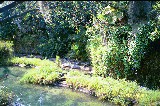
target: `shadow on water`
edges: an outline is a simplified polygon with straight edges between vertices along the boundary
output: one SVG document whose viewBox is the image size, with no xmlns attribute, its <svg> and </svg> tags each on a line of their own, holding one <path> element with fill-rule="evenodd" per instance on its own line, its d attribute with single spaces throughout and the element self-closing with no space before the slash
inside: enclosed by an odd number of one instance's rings
<svg viewBox="0 0 160 106">
<path fill-rule="evenodd" d="M 38 85 L 26 84 L 22 84 L 19 82 L 20 78 L 24 75 L 24 73 L 28 71 L 29 69 L 17 67 L 0 67 L 0 75 L 2 76 L 6 74 L 8 74 L 9 75 L 1 80 L 0 81 L 0 85 L 2 85 L 6 86 L 9 90 L 13 92 L 15 96 L 14 100 L 14 104 L 11 106 L 114 106 L 116 105 L 107 102 L 103 102 L 94 97 L 90 96 L 90 95 L 78 92 L 76 92 L 70 89 L 61 87 L 42 86 Z"/>
<path fill-rule="evenodd" d="M 3 67 L 0 73 L 0 79 L 7 79 L 8 76 L 11 75 L 15 77 L 19 77 L 17 75 L 12 73 L 10 69 L 7 68 L 9 67 Z"/>
</svg>

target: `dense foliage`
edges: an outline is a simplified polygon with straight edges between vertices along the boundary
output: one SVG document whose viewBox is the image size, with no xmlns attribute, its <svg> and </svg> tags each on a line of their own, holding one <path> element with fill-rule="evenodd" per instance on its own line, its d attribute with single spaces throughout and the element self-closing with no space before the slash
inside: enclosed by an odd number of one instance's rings
<svg viewBox="0 0 160 106">
<path fill-rule="evenodd" d="M 14 41 L 14 45 L 16 53 L 26 53 L 30 54 L 34 53 L 43 55 L 45 57 L 54 57 L 58 55 L 62 57 L 66 56 L 69 57 L 82 60 L 86 60 L 87 58 L 87 54 L 85 48 L 87 41 L 88 37 L 84 34 L 86 30 L 86 25 L 91 25 L 91 23 L 92 15 L 96 14 L 97 11 L 101 8 L 106 6 L 108 2 L 100 1 L 102 2 L 88 1 L 71 1 L 69 2 L 65 1 L 61 2 L 57 1 L 51 2 L 53 1 L 45 2 L 49 9 L 46 11 L 50 10 L 50 14 L 49 15 L 51 16 L 50 21 L 52 23 L 47 23 L 47 21 L 42 17 L 47 14 L 43 14 L 38 10 L 36 10 L 37 6 L 37 3 L 35 6 L 35 2 L 28 2 L 24 3 L 9 11 L 8 15 L 13 15 L 16 8 L 16 12 L 23 12 L 30 11 L 25 14 L 21 15 L 21 17 L 13 18 L 8 21 L 7 19 L 7 23 L 1 23 L 2 28 L 1 26 L 2 31 L 0 35 L 4 40 L 8 39 Z M 7 15 L 3 13 L 1 17 L 7 17 Z"/>
<path fill-rule="evenodd" d="M 39 54 L 47 58 L 59 56 L 62 57 L 72 58 L 85 61 L 90 60 L 92 64 L 95 75 L 106 77 L 110 76 L 114 78 L 126 78 L 130 80 L 137 80 L 141 85 L 146 86 L 150 88 L 159 88 L 159 83 L 160 79 L 159 74 L 159 61 L 157 57 L 159 56 L 159 52 L 156 46 L 158 45 L 160 33 L 159 26 L 160 22 L 159 13 L 160 3 L 157 1 L 153 8 L 150 14 L 150 21 L 144 24 L 136 25 L 137 29 L 136 33 L 133 33 L 134 27 L 128 24 L 127 20 L 128 16 L 127 12 L 129 3 L 128 1 L 61 1 L 63 2 L 55 1 L 43 1 L 44 12 L 42 12 L 37 1 L 26 1 L 11 9 L 4 13 L 0 13 L 0 17 L 5 20 L 0 23 L 0 38 L 6 41 L 8 40 L 13 41 L 15 53 Z M 19 14 L 23 14 L 12 18 L 6 19 L 7 17 L 16 15 L 13 13 Z M 2 55 L 7 55 L 6 51 Z M 152 16 L 155 14 L 154 18 Z"/>
<path fill-rule="evenodd" d="M 146 70 L 139 69 L 142 67 L 142 58 L 145 62 L 144 58 L 149 51 L 154 52 L 149 49 L 151 47 L 150 43 L 152 43 L 159 38 L 160 34 L 159 25 L 156 21 L 151 21 L 146 24 L 139 25 L 137 33 L 134 35 L 132 32 L 132 28 L 131 26 L 124 23 L 123 22 L 124 25 L 119 24 L 115 23 L 118 16 L 124 16 L 123 11 L 113 8 L 115 7 L 108 6 L 100 13 L 95 17 L 94 18 L 93 22 L 93 26 L 87 29 L 87 36 L 89 36 L 88 49 L 89 50 L 91 59 L 95 74 L 98 75 L 105 77 L 110 76 L 116 78 L 126 78 L 132 80 L 138 80 L 138 78 L 141 83 L 142 79 L 143 79 L 143 84 L 141 85 L 148 86 L 151 84 L 150 88 L 154 87 L 157 88 L 159 87 L 158 83 L 159 83 L 160 76 L 159 78 L 159 72 L 154 70 L 153 71 L 152 70 L 149 64 L 148 68 L 149 66 L 150 68 Z M 150 63 L 146 63 L 144 64 L 148 64 Z M 145 81 L 146 84 L 144 84 Z M 158 79 L 156 80 L 153 79 Z M 153 84 L 150 83 L 155 83 Z"/>
<path fill-rule="evenodd" d="M 95 74 L 103 76 L 111 76 L 116 78 L 117 77 L 124 78 L 122 77 L 127 77 L 129 73 L 129 64 L 127 60 L 128 56 L 128 50 L 127 45 L 128 47 L 128 43 L 127 41 L 130 36 L 131 38 L 131 28 L 129 25 L 123 26 L 117 26 L 116 23 L 115 23 L 118 15 L 122 16 L 123 15 L 122 11 L 120 11 L 116 10 L 112 7 L 109 6 L 105 8 L 105 10 L 98 14 L 94 19 L 93 24 L 94 24 L 92 27 L 88 28 L 87 35 L 90 37 L 88 46 L 90 53 L 94 70 L 95 70 Z"/>
</svg>

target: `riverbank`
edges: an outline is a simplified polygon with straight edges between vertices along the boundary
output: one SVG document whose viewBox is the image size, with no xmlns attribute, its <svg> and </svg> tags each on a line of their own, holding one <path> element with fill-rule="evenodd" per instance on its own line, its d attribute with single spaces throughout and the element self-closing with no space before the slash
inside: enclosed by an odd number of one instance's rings
<svg viewBox="0 0 160 106">
<path fill-rule="evenodd" d="M 68 87 L 74 89 L 74 90 L 78 90 L 82 92 L 88 93 L 99 98 L 99 99 L 104 100 L 110 101 L 116 104 L 121 105 L 149 105 L 158 105 L 160 101 L 160 91 L 158 90 L 150 90 L 146 88 L 140 86 L 135 82 L 127 81 L 124 79 L 115 80 L 115 79 L 109 77 L 105 78 L 100 77 L 96 76 L 86 75 L 85 71 L 66 69 L 65 70 L 61 67 L 59 67 L 57 62 L 55 60 L 55 62 L 48 60 L 43 60 L 35 58 L 30 58 L 22 57 L 20 58 L 16 57 L 7 62 L 11 65 L 17 65 L 23 67 L 32 67 L 30 71 L 29 71 L 22 77 L 20 81 L 24 83 L 28 83 L 37 84 L 59 86 Z M 65 79 L 66 83 L 62 83 Z"/>
</svg>

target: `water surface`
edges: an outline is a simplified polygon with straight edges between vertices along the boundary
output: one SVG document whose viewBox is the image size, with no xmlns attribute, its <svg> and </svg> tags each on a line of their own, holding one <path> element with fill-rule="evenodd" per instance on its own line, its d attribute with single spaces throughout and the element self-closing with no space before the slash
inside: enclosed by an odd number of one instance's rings
<svg viewBox="0 0 160 106">
<path fill-rule="evenodd" d="M 4 85 L 16 95 L 14 99 L 14 101 L 17 101 L 25 106 L 116 106 L 112 104 L 107 102 L 103 102 L 99 100 L 95 97 L 79 92 L 72 91 L 71 89 L 60 87 L 55 87 L 43 86 L 28 84 L 21 84 L 20 85 L 19 80 L 28 69 L 24 68 L 16 67 L 0 67 L 0 79 L 4 74 L 8 74 L 8 77 L 4 79 L 1 79 L 0 80 L 0 85 Z"/>
</svg>

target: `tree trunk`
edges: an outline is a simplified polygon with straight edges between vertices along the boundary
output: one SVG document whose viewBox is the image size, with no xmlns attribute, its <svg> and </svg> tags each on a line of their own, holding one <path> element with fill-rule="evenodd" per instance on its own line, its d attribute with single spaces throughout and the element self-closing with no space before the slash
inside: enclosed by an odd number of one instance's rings
<svg viewBox="0 0 160 106">
<path fill-rule="evenodd" d="M 46 1 L 37 1 L 37 2 L 39 6 L 40 12 L 41 12 L 46 23 L 51 23 L 51 18 L 49 6 L 48 6 Z"/>
<path fill-rule="evenodd" d="M 129 24 L 142 24 L 147 22 L 148 20 L 149 22 L 149 13 L 152 9 L 152 3 L 148 1 L 130 1 L 129 4 L 128 14 L 129 16 L 129 21 L 128 19 Z"/>
<path fill-rule="evenodd" d="M 49 40 L 50 36 L 52 36 L 52 28 L 51 23 L 52 25 L 52 19 L 50 11 L 51 13 L 51 11 L 49 7 L 50 6 L 48 6 L 46 1 L 37 1 L 37 3 L 39 7 L 39 9 L 41 13 L 46 24 L 46 29 L 47 35 L 46 35 Z"/>
</svg>

